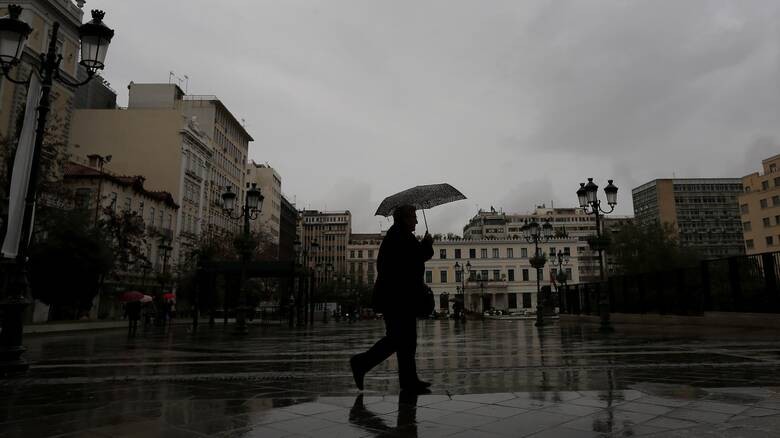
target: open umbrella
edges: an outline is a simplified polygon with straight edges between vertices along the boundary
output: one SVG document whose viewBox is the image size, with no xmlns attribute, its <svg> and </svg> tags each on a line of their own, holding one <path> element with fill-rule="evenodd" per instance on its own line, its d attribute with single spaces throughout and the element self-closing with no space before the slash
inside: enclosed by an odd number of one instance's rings
<svg viewBox="0 0 780 438">
<path fill-rule="evenodd" d="M 148 303 L 153 301 L 153 297 L 148 295 L 144 295 L 140 300 L 141 303 Z"/>
<path fill-rule="evenodd" d="M 394 209 L 403 205 L 410 205 L 422 210 L 427 231 L 428 227 L 424 209 L 430 208 L 459 200 L 467 199 L 462 193 L 449 184 L 445 183 L 440 184 L 421 185 L 403 191 L 390 196 L 384 199 L 376 211 L 375 215 L 388 216 L 392 215 Z"/>
<path fill-rule="evenodd" d="M 123 293 L 119 296 L 119 300 L 122 302 L 130 302 L 139 301 L 145 296 L 143 293 L 136 291 L 127 291 Z"/>
<path fill-rule="evenodd" d="M 161 296 L 165 300 L 175 300 L 176 296 L 174 293 L 165 293 Z"/>
</svg>

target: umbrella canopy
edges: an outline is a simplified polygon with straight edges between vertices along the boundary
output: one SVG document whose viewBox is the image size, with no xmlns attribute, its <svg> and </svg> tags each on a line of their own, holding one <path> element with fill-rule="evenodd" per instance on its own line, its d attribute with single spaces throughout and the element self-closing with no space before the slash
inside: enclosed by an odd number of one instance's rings
<svg viewBox="0 0 780 438">
<path fill-rule="evenodd" d="M 140 300 L 141 303 L 148 303 L 153 301 L 153 297 L 148 295 L 144 295 Z"/>
<path fill-rule="evenodd" d="M 126 291 L 119 296 L 119 300 L 122 302 L 128 302 L 139 301 L 145 296 L 143 293 L 136 291 Z"/>
<path fill-rule="evenodd" d="M 384 199 L 376 211 L 375 215 L 388 216 L 392 215 L 394 209 L 403 205 L 411 205 L 418 209 L 428 209 L 440 205 L 460 200 L 467 199 L 462 193 L 449 184 L 443 183 L 441 184 L 421 185 L 403 191 L 390 196 Z"/>
<path fill-rule="evenodd" d="M 174 293 L 165 293 L 161 296 L 166 300 L 175 300 L 176 296 Z"/>
</svg>

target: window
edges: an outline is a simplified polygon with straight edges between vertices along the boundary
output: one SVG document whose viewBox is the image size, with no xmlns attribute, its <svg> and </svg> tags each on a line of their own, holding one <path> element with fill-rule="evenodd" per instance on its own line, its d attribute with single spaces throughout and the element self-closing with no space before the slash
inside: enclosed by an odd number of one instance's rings
<svg viewBox="0 0 780 438">
<path fill-rule="evenodd" d="M 747 249 L 753 249 L 754 247 L 754 243 L 753 239 L 749 239 L 745 241 L 745 245 Z"/>
<path fill-rule="evenodd" d="M 767 236 L 765 239 L 767 246 L 772 246 L 773 244 L 773 236 Z"/>
<path fill-rule="evenodd" d="M 521 248 L 521 258 L 527 258 L 528 256 L 528 252 L 527 248 Z"/>
<path fill-rule="evenodd" d="M 152 226 L 152 228 L 155 224 L 155 209 L 152 207 L 150 207 L 149 222 L 149 226 Z"/>
<path fill-rule="evenodd" d="M 513 248 L 506 248 L 507 258 L 514 258 Z"/>
<path fill-rule="evenodd" d="M 769 187 L 769 182 L 767 181 L 762 181 L 761 186 L 762 184 L 762 190 L 767 190 Z"/>
<path fill-rule="evenodd" d="M 456 259 L 460 259 L 461 257 L 461 249 L 454 249 L 454 258 Z"/>
<path fill-rule="evenodd" d="M 487 249 L 482 248 L 480 252 L 482 258 L 484 259 L 488 257 Z"/>
<path fill-rule="evenodd" d="M 75 207 L 79 209 L 85 209 L 89 208 L 90 200 L 92 196 L 91 192 L 92 190 L 88 188 L 80 188 L 75 191 Z"/>
<path fill-rule="evenodd" d="M 745 221 L 747 222 L 743 222 L 743 231 L 751 231 L 751 222 L 749 221 Z"/>
<path fill-rule="evenodd" d="M 124 205 L 124 211 L 126 212 L 130 212 L 132 207 L 132 198 L 130 197 L 126 197 Z"/>
<path fill-rule="evenodd" d="M 774 186 L 776 187 L 780 187 L 780 177 L 775 177 L 774 180 Z"/>
<path fill-rule="evenodd" d="M 368 258 L 374 258 L 374 251 L 372 250 L 367 250 L 368 255 L 367 253 Z"/>
<path fill-rule="evenodd" d="M 531 293 L 523 293 L 522 296 L 522 300 L 523 308 L 531 308 Z"/>
<path fill-rule="evenodd" d="M 567 276 L 567 281 L 571 281 L 572 279 L 572 268 L 565 268 L 566 278 Z"/>
<path fill-rule="evenodd" d="M 772 198 L 772 204 L 773 206 L 777 206 L 780 205 L 780 196 L 776 195 L 775 194 Z"/>
<path fill-rule="evenodd" d="M 440 282 L 443 283 L 447 283 L 447 276 L 448 272 L 444 270 L 440 271 Z"/>
<path fill-rule="evenodd" d="M 529 270 L 527 269 L 522 269 L 522 281 L 529 281 Z"/>
<path fill-rule="evenodd" d="M 483 280 L 489 280 L 489 271 L 487 270 L 481 270 L 480 273 L 480 279 Z"/>
<path fill-rule="evenodd" d="M 353 258 L 354 260 L 355 256 L 355 252 L 356 251 L 352 250 L 350 252 L 350 258 Z"/>
<path fill-rule="evenodd" d="M 555 258 L 557 254 L 556 251 L 557 250 L 553 247 L 552 246 L 549 250 L 550 258 Z"/>
<path fill-rule="evenodd" d="M 139 201 L 138 214 L 140 218 L 143 218 L 144 210 L 144 201 Z"/>
<path fill-rule="evenodd" d="M 499 253 L 499 249 L 497 248 L 493 248 L 492 251 L 492 258 L 498 258 L 500 257 Z"/>
<path fill-rule="evenodd" d="M 445 249 L 440 249 L 440 259 L 447 259 L 447 250 Z"/>
<path fill-rule="evenodd" d="M 358 250 L 357 254 L 359 259 L 363 258 L 363 252 L 362 250 Z"/>
<path fill-rule="evenodd" d="M 517 308 L 517 294 L 513 293 L 510 293 L 506 296 L 508 296 L 508 307 L 511 308 Z"/>
<path fill-rule="evenodd" d="M 463 280 L 462 276 L 463 272 L 459 270 L 456 270 L 455 273 L 455 282 L 458 283 L 462 282 Z"/>
<path fill-rule="evenodd" d="M 776 215 L 775 218 L 775 225 L 780 225 L 780 215 Z"/>
<path fill-rule="evenodd" d="M 432 271 L 426 271 L 425 276 L 425 282 L 430 284 L 431 282 L 432 284 Z"/>
<path fill-rule="evenodd" d="M 766 217 L 762 219 L 763 225 L 765 227 L 769 227 L 770 225 L 770 219 L 767 217 Z"/>
<path fill-rule="evenodd" d="M 767 199 L 761 199 L 760 202 L 760 206 L 763 210 L 764 209 L 768 207 L 768 204 Z"/>
<path fill-rule="evenodd" d="M 495 281 L 499 281 L 500 279 L 500 270 L 493 270 L 493 280 Z"/>
<path fill-rule="evenodd" d="M 113 211 L 116 212 L 117 206 L 117 194 L 116 192 L 112 192 L 110 196 L 110 200 L 111 202 L 110 206 Z"/>
<path fill-rule="evenodd" d="M 469 258 L 474 259 L 476 258 L 476 249 L 472 249 L 474 248 L 470 249 L 469 250 Z"/>
<path fill-rule="evenodd" d="M 749 213 L 749 209 L 748 204 L 742 204 L 741 203 L 740 208 L 741 213 Z"/>
<path fill-rule="evenodd" d="M 515 281 L 514 269 L 508 269 L 508 281 Z"/>
<path fill-rule="evenodd" d="M 571 255 L 569 247 L 564 247 L 563 252 L 566 257 L 567 255 L 567 257 Z"/>
</svg>

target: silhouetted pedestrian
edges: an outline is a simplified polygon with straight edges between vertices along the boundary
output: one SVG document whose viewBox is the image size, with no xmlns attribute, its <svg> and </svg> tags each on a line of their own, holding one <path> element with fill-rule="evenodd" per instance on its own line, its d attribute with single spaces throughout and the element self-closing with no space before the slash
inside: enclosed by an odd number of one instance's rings
<svg viewBox="0 0 780 438">
<path fill-rule="evenodd" d="M 141 305 L 140 301 L 135 301 L 126 303 L 126 313 L 128 320 L 128 336 L 131 337 L 135 336 L 136 333 L 141 312 Z"/>
<path fill-rule="evenodd" d="M 417 320 L 415 304 L 417 296 L 425 293 L 426 287 L 424 280 L 425 262 L 433 256 L 432 239 L 428 232 L 420 242 L 414 236 L 417 220 L 415 208 L 409 205 L 397 207 L 393 212 L 394 223 L 387 232 L 380 247 L 377 262 L 378 275 L 375 286 L 374 303 L 375 310 L 383 312 L 387 334 L 366 352 L 353 356 L 350 361 L 353 376 L 358 389 L 363 390 L 364 374 L 396 352 L 400 385 L 403 390 L 420 393 L 426 391 L 429 384 L 418 379 L 415 360 L 417 341 Z"/>
</svg>

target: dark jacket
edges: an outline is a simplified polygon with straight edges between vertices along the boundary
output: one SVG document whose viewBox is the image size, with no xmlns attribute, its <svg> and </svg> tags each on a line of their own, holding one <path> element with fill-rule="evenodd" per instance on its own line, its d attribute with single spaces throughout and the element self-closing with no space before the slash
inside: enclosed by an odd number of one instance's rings
<svg viewBox="0 0 780 438">
<path fill-rule="evenodd" d="M 411 233 L 395 223 L 387 232 L 381 244 L 378 255 L 377 264 L 378 273 L 374 291 L 374 310 L 392 316 L 414 316 L 414 309 L 413 302 L 415 294 L 423 293 L 425 284 L 424 280 L 425 262 L 433 256 L 432 242 L 421 242 Z"/>
</svg>

